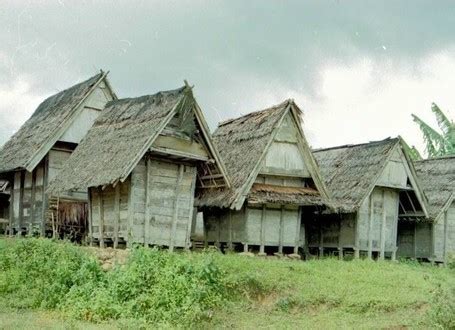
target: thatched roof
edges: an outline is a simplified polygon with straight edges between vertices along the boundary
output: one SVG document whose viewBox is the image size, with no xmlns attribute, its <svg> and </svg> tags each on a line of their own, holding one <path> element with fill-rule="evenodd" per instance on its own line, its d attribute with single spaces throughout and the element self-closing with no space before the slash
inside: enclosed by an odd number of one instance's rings
<svg viewBox="0 0 455 330">
<path fill-rule="evenodd" d="M 314 155 L 319 165 L 322 176 L 329 190 L 334 201 L 343 211 L 350 212 L 356 211 L 364 199 L 369 193 L 374 183 L 383 170 L 389 154 L 399 142 L 397 138 L 380 141 L 354 145 L 348 145 L 324 149 L 315 150 Z"/>
<path fill-rule="evenodd" d="M 29 166 L 33 166 L 35 156 L 39 153 L 43 152 L 42 148 L 47 146 L 49 150 L 52 146 L 49 142 L 58 138 L 58 134 L 67 121 L 73 118 L 78 107 L 81 103 L 90 93 L 93 87 L 101 81 L 107 74 L 100 71 L 100 73 L 83 82 L 79 83 L 48 98 L 40 104 L 33 114 L 9 140 L 5 144 L 0 150 L 0 172 L 7 172 L 20 169 L 34 170 Z M 44 150 L 44 154 L 48 152 L 48 150 Z"/>
<path fill-rule="evenodd" d="M 444 210 L 449 206 L 450 202 L 455 196 L 455 156 L 451 156 L 449 157 L 445 157 L 416 161 L 414 165 L 416 169 L 419 180 L 428 200 L 430 217 L 435 221 Z"/>
<path fill-rule="evenodd" d="M 298 119 L 298 126 L 300 129 L 300 121 L 301 111 L 291 99 L 274 106 L 261 111 L 253 112 L 238 118 L 225 121 L 220 123 L 213 135 L 213 139 L 227 169 L 232 185 L 232 189 L 220 189 L 210 191 L 199 197 L 197 203 L 199 206 L 240 208 L 244 201 L 251 194 L 250 190 L 258 173 L 260 163 L 266 153 L 267 149 L 274 137 L 281 122 L 286 114 L 290 112 Z M 302 137 L 303 143 L 306 143 L 302 131 Z M 312 157 L 309 151 L 309 157 Z"/>
<path fill-rule="evenodd" d="M 175 90 L 165 91 L 150 95 L 134 98 L 128 98 L 109 102 L 94 124 L 50 186 L 49 193 L 57 193 L 70 190 L 79 190 L 112 184 L 126 179 L 134 167 L 149 149 L 154 141 L 180 109 L 193 109 L 197 106 L 190 87 L 186 86 Z M 212 152 L 217 166 L 222 167 L 216 153 Z M 203 128 L 205 139 L 210 139 L 209 133 Z"/>
<path fill-rule="evenodd" d="M 316 189 L 305 187 L 294 187 L 282 186 L 267 184 L 254 183 L 248 196 L 248 203 L 255 204 L 265 204 L 269 203 L 276 204 L 286 204 L 306 206 L 309 205 L 327 205 L 327 202 Z"/>
</svg>

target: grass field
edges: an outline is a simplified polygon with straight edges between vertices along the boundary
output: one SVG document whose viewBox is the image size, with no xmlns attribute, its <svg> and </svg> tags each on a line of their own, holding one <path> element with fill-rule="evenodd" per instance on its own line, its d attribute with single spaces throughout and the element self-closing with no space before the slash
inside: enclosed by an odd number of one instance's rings
<svg viewBox="0 0 455 330">
<path fill-rule="evenodd" d="M 106 258 L 100 250 L 72 246 L 71 244 L 38 239 L 7 240 L 3 238 L 0 242 L 0 328 L 40 328 L 63 329 L 134 328 L 158 325 L 163 327 L 246 328 L 358 328 L 455 327 L 455 270 L 447 267 L 438 267 L 408 262 L 376 262 L 367 260 L 343 261 L 333 259 L 315 260 L 305 262 L 213 253 L 173 253 L 143 249 L 137 249 L 125 257 L 125 251 Z M 113 263 L 113 267 L 104 267 L 99 261 Z"/>
</svg>

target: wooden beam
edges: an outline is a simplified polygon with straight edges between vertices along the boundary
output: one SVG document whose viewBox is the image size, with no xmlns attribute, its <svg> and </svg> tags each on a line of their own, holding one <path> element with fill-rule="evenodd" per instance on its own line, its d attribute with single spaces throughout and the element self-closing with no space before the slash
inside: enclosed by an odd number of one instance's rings
<svg viewBox="0 0 455 330">
<path fill-rule="evenodd" d="M 134 215 L 133 190 L 132 181 L 132 176 L 131 174 L 128 184 L 128 204 L 127 217 L 128 215 L 127 224 L 127 247 L 131 249 L 133 242 L 133 233 Z"/>
<path fill-rule="evenodd" d="M 201 161 L 210 161 L 209 157 L 204 156 L 196 155 L 184 152 L 171 149 L 167 148 L 157 147 L 151 147 L 149 151 L 154 152 L 160 154 L 172 155 L 177 157 Z"/>
<path fill-rule="evenodd" d="M 14 178 L 13 176 L 13 181 L 10 190 L 10 196 L 9 215 L 9 236 L 12 237 L 13 235 L 13 231 L 14 213 L 14 194 L 15 196 L 14 187 Z"/>
<path fill-rule="evenodd" d="M 372 233 L 372 229 L 374 214 L 374 204 L 372 198 L 373 200 L 373 191 L 370 195 L 369 202 L 369 212 L 368 231 L 368 258 L 372 259 L 372 244 L 373 240 Z"/>
<path fill-rule="evenodd" d="M 406 194 L 408 198 L 412 208 L 414 212 L 418 212 L 417 211 L 415 207 L 413 202 L 412 201 L 411 197 L 409 195 L 408 191 L 405 191 L 405 195 Z"/>
<path fill-rule="evenodd" d="M 194 207 L 194 197 L 196 186 L 197 169 L 194 167 L 192 167 L 192 171 L 193 171 L 192 175 L 191 190 L 191 196 L 189 199 L 189 203 L 188 208 L 189 210 L 193 210 L 193 212 L 190 211 L 188 215 L 188 222 L 185 243 L 185 248 L 188 249 L 190 248 L 192 244 L 191 239 L 191 235 L 193 231 L 196 224 L 197 212 L 197 208 Z"/>
<path fill-rule="evenodd" d="M 115 188 L 114 210 L 114 240 L 113 247 L 115 250 L 118 246 L 119 236 L 120 214 L 120 185 L 116 185 Z"/>
<path fill-rule="evenodd" d="M 265 224 L 266 210 L 266 206 L 264 205 L 262 206 L 261 219 L 260 240 L 260 254 L 264 254 L 265 252 Z"/>
<path fill-rule="evenodd" d="M 214 179 L 224 178 L 223 174 L 214 174 L 210 175 L 203 176 L 199 179 L 203 180 Z"/>
<path fill-rule="evenodd" d="M 279 244 L 278 253 L 282 254 L 283 252 L 283 240 L 284 232 L 283 228 L 284 224 L 284 206 L 282 205 L 280 209 L 280 218 L 279 237 Z"/>
<path fill-rule="evenodd" d="M 303 208 L 299 207 L 298 212 L 298 217 L 296 227 L 296 233 L 294 250 L 294 254 L 298 254 L 298 251 L 300 239 L 300 232 L 302 213 L 302 209 Z"/>
<path fill-rule="evenodd" d="M 42 209 L 41 228 L 42 236 L 46 235 L 45 234 L 46 226 L 47 219 L 46 218 L 47 212 L 49 208 L 49 197 L 47 193 L 46 195 L 46 191 L 48 186 L 49 164 L 49 154 L 48 154 L 44 157 L 43 170 L 43 177 L 42 198 Z"/>
<path fill-rule="evenodd" d="M 385 256 L 385 252 L 386 236 L 385 238 L 386 232 L 386 221 L 387 217 L 385 204 L 385 192 L 383 189 L 382 200 L 383 198 L 382 210 L 382 214 L 381 231 L 381 235 L 380 254 L 380 259 L 383 260 L 384 260 Z"/>
<path fill-rule="evenodd" d="M 152 169 L 151 161 L 150 157 L 147 157 L 146 162 L 146 167 L 145 172 L 146 176 L 145 185 L 145 208 L 144 231 L 144 235 L 143 242 L 145 246 L 149 246 L 147 245 L 150 244 L 150 232 L 151 210 L 151 190 L 150 192 L 151 186 L 150 188 L 151 182 L 151 167 Z"/>
<path fill-rule="evenodd" d="M 358 210 L 355 215 L 355 238 L 354 257 L 355 259 L 359 259 L 360 257 L 360 244 L 359 225 L 360 214 L 359 210 Z"/>
<path fill-rule="evenodd" d="M 172 221 L 172 227 L 170 240 L 169 251 L 173 251 L 175 243 L 175 241 L 174 243 L 176 233 L 178 217 L 179 201 L 178 201 L 181 188 L 181 182 L 183 178 L 184 169 L 184 165 L 180 164 L 179 167 L 179 173 L 175 189 L 174 203 L 174 207 Z"/>
<path fill-rule="evenodd" d="M 92 224 L 93 226 L 92 211 L 92 196 L 91 192 L 92 188 L 88 188 L 88 222 L 89 240 L 89 245 L 92 246 L 93 246 L 93 229 Z"/>
<path fill-rule="evenodd" d="M 100 248 L 104 248 L 104 207 L 103 194 L 103 190 L 100 188 L 98 188 L 99 204 L 99 244 Z"/>
<path fill-rule="evenodd" d="M 29 214 L 30 222 L 33 223 L 35 222 L 36 215 L 35 212 L 35 204 L 36 184 L 36 169 L 34 169 L 32 173 L 32 179 L 31 192 L 30 211 L 30 216 Z M 41 230 L 40 233 L 41 235 Z"/>
<path fill-rule="evenodd" d="M 23 220 L 24 222 L 24 214 L 23 210 L 24 198 L 24 190 L 25 174 L 25 170 L 23 171 L 21 171 L 20 178 L 20 190 L 19 209 L 19 232 L 23 231 L 22 230 L 22 226 L 24 225 Z"/>
</svg>

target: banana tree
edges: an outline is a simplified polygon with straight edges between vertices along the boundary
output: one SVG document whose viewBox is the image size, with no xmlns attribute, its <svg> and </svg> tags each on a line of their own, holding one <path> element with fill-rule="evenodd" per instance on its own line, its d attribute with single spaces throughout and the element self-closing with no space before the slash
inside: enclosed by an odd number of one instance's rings
<svg viewBox="0 0 455 330">
<path fill-rule="evenodd" d="M 426 150 L 429 158 L 432 158 L 440 156 L 455 154 L 455 123 L 447 118 L 447 117 L 437 105 L 433 103 L 431 108 L 436 117 L 441 132 L 438 132 L 414 114 L 412 115 L 414 120 L 419 126 L 422 132 L 426 146 Z"/>
</svg>

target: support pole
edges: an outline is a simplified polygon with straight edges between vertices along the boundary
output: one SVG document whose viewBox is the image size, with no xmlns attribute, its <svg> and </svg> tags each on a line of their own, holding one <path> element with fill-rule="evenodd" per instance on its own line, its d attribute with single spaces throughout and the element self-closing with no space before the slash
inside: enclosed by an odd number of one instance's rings
<svg viewBox="0 0 455 330">
<path fill-rule="evenodd" d="M 374 204 L 372 198 L 373 200 L 373 192 L 372 192 L 369 199 L 369 209 L 368 236 L 368 258 L 371 259 L 372 259 L 372 245 L 373 239 L 372 230 L 374 214 Z"/>
<path fill-rule="evenodd" d="M 118 248 L 119 234 L 120 214 L 120 183 L 119 183 L 115 186 L 115 190 L 114 211 L 114 238 L 113 247 L 114 249 Z"/>
<path fill-rule="evenodd" d="M 381 235 L 380 256 L 380 260 L 384 260 L 385 259 L 385 255 L 386 235 L 386 223 L 387 217 L 385 203 L 385 191 L 384 190 L 382 196 L 383 194 L 382 214 L 381 231 Z"/>
<path fill-rule="evenodd" d="M 175 189 L 174 206 L 173 216 L 172 221 L 172 228 L 171 233 L 169 250 L 172 252 L 174 248 L 178 217 L 179 201 L 179 195 L 181 187 L 181 182 L 183 178 L 184 169 L 184 165 L 180 164 L 179 167 L 179 173 Z"/>
<path fill-rule="evenodd" d="M 279 245 L 278 252 L 279 254 L 283 254 L 283 249 L 284 231 L 284 227 L 283 229 L 284 223 L 284 206 L 281 206 L 280 213 L 280 218 L 279 237 Z"/>
<path fill-rule="evenodd" d="M 260 241 L 260 249 L 259 254 L 265 255 L 265 226 L 264 221 L 265 223 L 266 210 L 266 206 L 264 205 L 262 207 L 261 218 L 261 222 Z"/>
<path fill-rule="evenodd" d="M 104 209 L 103 192 L 101 188 L 99 186 L 98 190 L 99 202 L 99 221 L 100 219 L 99 228 L 99 246 L 100 248 L 104 248 Z"/>
</svg>

